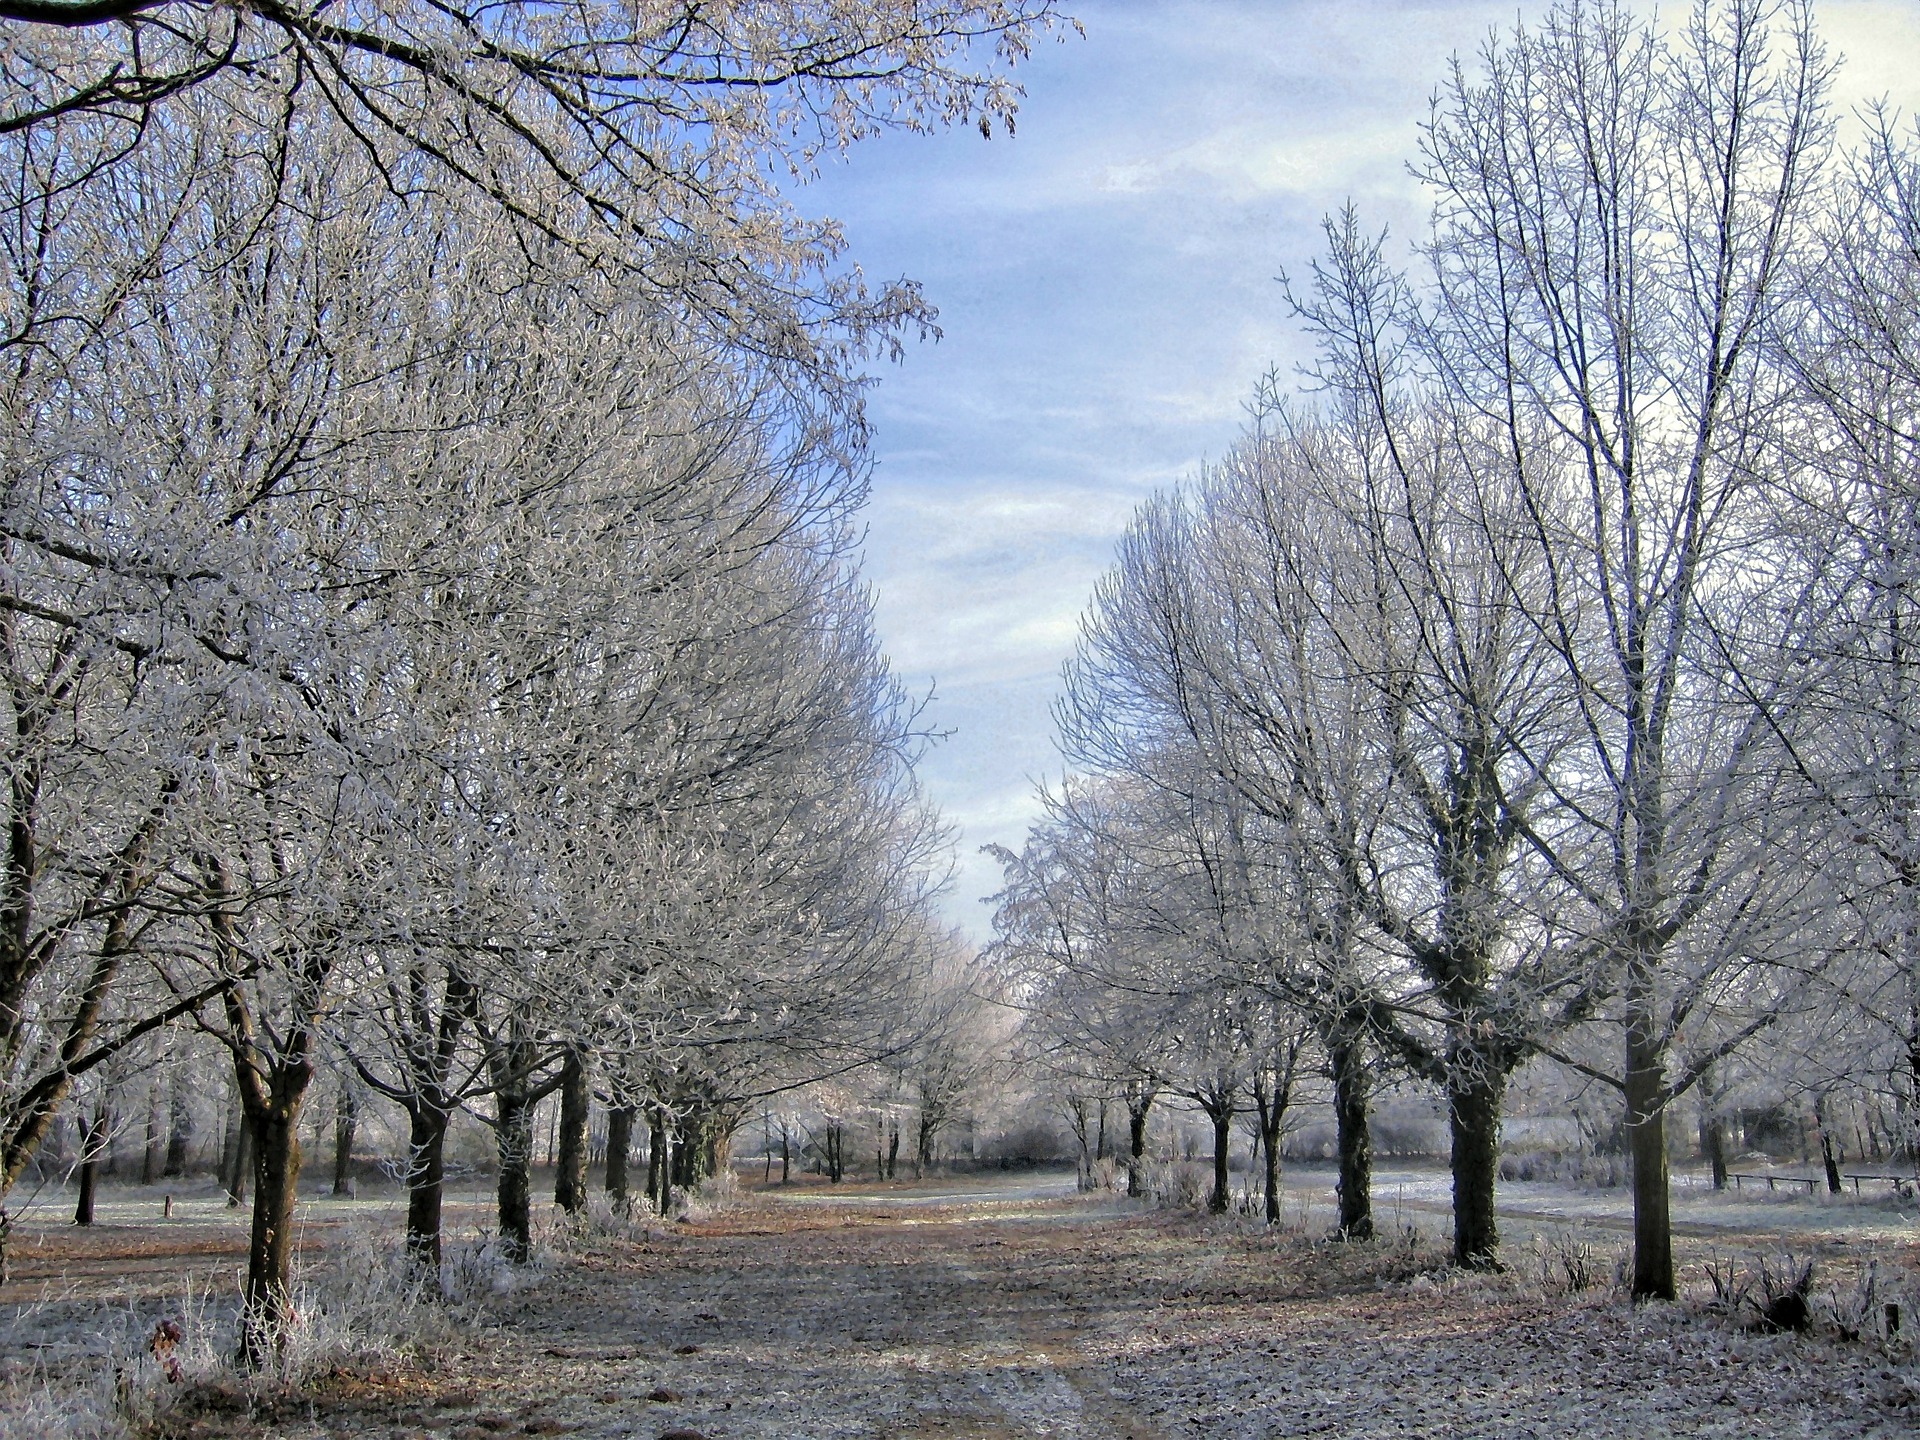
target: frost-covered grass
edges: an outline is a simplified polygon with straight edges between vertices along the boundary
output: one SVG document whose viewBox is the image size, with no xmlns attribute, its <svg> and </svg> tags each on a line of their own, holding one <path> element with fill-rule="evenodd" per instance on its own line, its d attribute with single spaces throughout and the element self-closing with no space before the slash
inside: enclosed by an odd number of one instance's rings
<svg viewBox="0 0 1920 1440">
<path fill-rule="evenodd" d="M 923 1433 L 1146 1434 L 1199 1437 L 1470 1435 L 1615 1440 L 1627 1434 L 1905 1436 L 1919 1407 L 1920 1248 L 1894 1209 L 1817 1197 L 1696 1196 L 1724 1219 L 1681 1233 L 1682 1301 L 1634 1307 L 1624 1296 L 1627 1209 L 1574 1185 L 1501 1185 L 1504 1271 L 1480 1275 L 1448 1267 L 1445 1171 L 1383 1166 L 1373 1243 L 1334 1243 L 1330 1170 L 1290 1165 L 1280 1226 L 1264 1225 L 1246 1174 L 1234 1176 L 1246 1205 L 1220 1217 L 1075 1192 L 1071 1172 L 696 1196 L 668 1217 L 610 1211 L 597 1191 L 584 1216 L 558 1223 L 540 1206 L 534 1266 L 503 1266 L 484 1230 L 487 1210 L 462 1206 L 441 1302 L 422 1304 L 399 1267 L 399 1211 L 389 1203 L 357 1201 L 354 1221 L 314 1225 L 288 1350 L 272 1374 L 243 1378 L 231 1370 L 236 1249 L 191 1304 L 150 1285 L 101 1294 L 103 1251 L 64 1284 L 51 1279 L 0 1335 L 9 1400 L 0 1435 L 113 1440 L 157 1414 L 224 1435 L 391 1436 L 397 1413 L 432 1434 L 540 1424 L 603 1437 L 686 1428 L 732 1440 Z M 214 1236 L 217 1224 L 193 1217 L 175 1232 L 153 1223 L 54 1236 L 83 1261 L 91 1244 L 130 1253 L 137 1235 Z M 172 1357 L 152 1353 L 155 1328 L 169 1317 L 181 1326 Z"/>
<path fill-rule="evenodd" d="M 449 1239 L 438 1286 L 409 1270 L 390 1208 L 373 1204 L 312 1232 L 296 1266 L 292 1321 L 271 1365 L 253 1373 L 237 1368 L 240 1260 L 229 1255 L 184 1275 L 172 1292 L 141 1278 L 170 1257 L 168 1242 L 196 1255 L 236 1246 L 243 1221 L 203 1197 L 204 1215 L 176 1200 L 172 1227 L 133 1224 L 137 1201 L 114 1204 L 118 1229 L 105 1220 L 73 1242 L 75 1279 L 41 1281 L 26 1301 L 5 1307 L 0 1325 L 0 1440 L 118 1440 L 147 1432 L 170 1411 L 212 1404 L 245 1412 L 280 1402 L 324 1376 L 387 1371 L 435 1361 L 461 1346 L 489 1308 L 544 1276 L 551 1262 L 548 1246 L 538 1243 L 532 1265 L 512 1266 L 485 1232 Z M 110 1284 L 117 1254 L 122 1284 Z M 104 1258 L 87 1247 L 116 1246 Z"/>
</svg>

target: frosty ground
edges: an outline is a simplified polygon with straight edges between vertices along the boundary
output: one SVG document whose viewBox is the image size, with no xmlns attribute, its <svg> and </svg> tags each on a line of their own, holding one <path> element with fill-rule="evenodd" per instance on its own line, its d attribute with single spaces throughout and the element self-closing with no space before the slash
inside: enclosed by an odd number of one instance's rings
<svg viewBox="0 0 1920 1440">
<path fill-rule="evenodd" d="M 642 1436 L 825 1437 L 1607 1436 L 1910 1436 L 1920 1424 L 1920 1375 L 1908 1350 L 1827 1335 L 1767 1335 L 1732 1326 L 1702 1308 L 1706 1263 L 1790 1250 L 1816 1259 L 1825 1284 L 1850 1285 L 1871 1250 L 1887 1285 L 1914 1289 L 1914 1225 L 1896 1204 L 1678 1190 L 1682 1262 L 1697 1302 L 1630 1309 L 1604 1286 L 1567 1295 L 1556 1260 L 1583 1254 L 1604 1283 L 1622 1240 L 1623 1207 L 1612 1194 L 1506 1186 L 1507 1275 L 1467 1279 L 1439 1270 L 1444 1178 L 1429 1171 L 1383 1172 L 1377 1205 L 1388 1238 L 1364 1247 L 1324 1243 L 1325 1175 L 1297 1173 L 1281 1229 L 1142 1210 L 1116 1198 L 1077 1197 L 1067 1176 L 753 1193 L 699 1221 L 594 1236 L 553 1253 L 532 1282 L 494 1300 L 485 1322 L 425 1358 L 343 1367 L 295 1397 L 267 1403 L 219 1385 L 169 1413 L 162 1431 L 180 1437 Z M 162 1223 L 146 1199 L 118 1201 L 91 1235 L 29 1225 L 5 1299 L 26 1308 L 5 1335 L 11 1365 L 71 1375 L 61 1335 L 85 1329 L 86 1316 L 119 1314 L 131 1334 L 179 1293 L 182 1273 L 231 1273 L 241 1230 L 207 1198 L 184 1202 Z M 347 1215 L 387 1209 L 369 1201 L 312 1205 L 308 1241 L 317 1253 L 341 1243 Z"/>
</svg>

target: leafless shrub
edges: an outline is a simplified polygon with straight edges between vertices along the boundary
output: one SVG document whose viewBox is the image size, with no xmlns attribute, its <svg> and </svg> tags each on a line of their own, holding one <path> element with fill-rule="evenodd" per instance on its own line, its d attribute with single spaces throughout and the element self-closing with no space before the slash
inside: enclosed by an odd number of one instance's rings
<svg viewBox="0 0 1920 1440">
<path fill-rule="evenodd" d="M 1202 1208 L 1211 1189 L 1211 1174 L 1209 1169 L 1197 1163 L 1184 1161 L 1150 1167 L 1147 1178 L 1148 1196 L 1156 1207 L 1165 1209 L 1196 1210 Z"/>
<path fill-rule="evenodd" d="M 1711 1291 L 1702 1308 L 1740 1325 L 1767 1332 L 1803 1332 L 1821 1328 L 1844 1342 L 1875 1342 L 1891 1348 L 1912 1348 L 1907 1322 L 1913 1311 L 1913 1297 L 1887 1275 L 1878 1258 L 1869 1257 L 1863 1266 L 1815 1293 L 1816 1265 L 1814 1258 L 1785 1253 L 1773 1256 L 1711 1257 L 1702 1266 Z"/>
<path fill-rule="evenodd" d="M 1569 1229 L 1562 1229 L 1535 1236 L 1533 1244 L 1533 1268 L 1542 1291 L 1551 1294 L 1577 1294 L 1602 1286 L 1611 1268 L 1603 1257 L 1599 1247 L 1590 1236 Z"/>
<path fill-rule="evenodd" d="M 1734 1258 L 1712 1255 L 1704 1262 L 1703 1269 L 1712 1289 L 1712 1296 L 1706 1307 L 1710 1312 L 1731 1317 L 1741 1314 L 1750 1301 L 1752 1279 L 1746 1267 Z"/>
</svg>

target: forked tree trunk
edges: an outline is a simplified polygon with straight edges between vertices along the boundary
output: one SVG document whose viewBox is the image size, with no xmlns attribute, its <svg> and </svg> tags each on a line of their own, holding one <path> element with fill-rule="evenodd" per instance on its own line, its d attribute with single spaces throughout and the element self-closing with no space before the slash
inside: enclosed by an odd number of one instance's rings
<svg viewBox="0 0 1920 1440">
<path fill-rule="evenodd" d="M 1145 1195 L 1145 1156 L 1148 1122 L 1155 1095 L 1151 1090 L 1128 1095 L 1127 1104 L 1129 1119 L 1128 1197 L 1138 1199 Z"/>
<path fill-rule="evenodd" d="M 1491 1057 L 1471 1052 L 1453 1056 L 1449 1088 L 1454 1226 L 1453 1263 L 1459 1267 L 1478 1270 L 1497 1270 L 1498 1235 L 1495 1202 L 1501 1108 L 1505 1081 Z"/>
<path fill-rule="evenodd" d="M 915 1178 L 923 1178 L 927 1170 L 932 1167 L 934 1160 L 934 1144 L 937 1128 L 934 1115 L 923 1106 L 918 1117 L 915 1156 Z"/>
<path fill-rule="evenodd" d="M 1333 1081 L 1338 1159 L 1338 1234 L 1341 1239 L 1362 1240 L 1373 1238 L 1374 1226 L 1371 1210 L 1371 1150 L 1369 1115 L 1370 1085 L 1362 1039 L 1331 1042 L 1329 1052 Z"/>
<path fill-rule="evenodd" d="M 563 1062 L 554 1196 L 555 1204 L 571 1216 L 584 1210 L 587 1196 L 587 1139 L 590 1099 L 585 1058 L 579 1047 L 569 1045 Z"/>
<path fill-rule="evenodd" d="M 1252 1083 L 1263 1163 L 1264 1220 L 1270 1225 L 1278 1223 L 1281 1217 L 1280 1196 L 1281 1163 L 1278 1147 L 1290 1099 L 1291 1068 L 1284 1075 L 1276 1073 L 1270 1086 L 1266 1075 L 1257 1073 Z"/>
</svg>

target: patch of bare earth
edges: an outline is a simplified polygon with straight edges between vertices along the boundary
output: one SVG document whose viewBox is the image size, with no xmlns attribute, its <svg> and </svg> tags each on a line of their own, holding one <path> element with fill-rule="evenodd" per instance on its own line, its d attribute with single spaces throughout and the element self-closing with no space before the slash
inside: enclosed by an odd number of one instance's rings
<svg viewBox="0 0 1920 1440">
<path fill-rule="evenodd" d="M 902 1204 L 894 1197 L 756 1197 L 718 1218 L 645 1239 L 604 1241 L 585 1257 L 557 1261 L 545 1281 L 508 1301 L 459 1354 L 394 1375 L 335 1376 L 298 1401 L 249 1415 L 236 1396 L 215 1392 L 170 1418 L 173 1437 L 457 1437 L 827 1437 L 1413 1437 L 1912 1436 L 1920 1426 L 1911 1362 L 1892 1363 L 1870 1346 L 1807 1336 L 1743 1334 L 1677 1306 L 1634 1309 L 1608 1299 L 1543 1297 L 1511 1282 L 1418 1279 L 1421 1256 L 1400 1246 L 1330 1246 L 1189 1219 L 982 1192 Z"/>
</svg>

